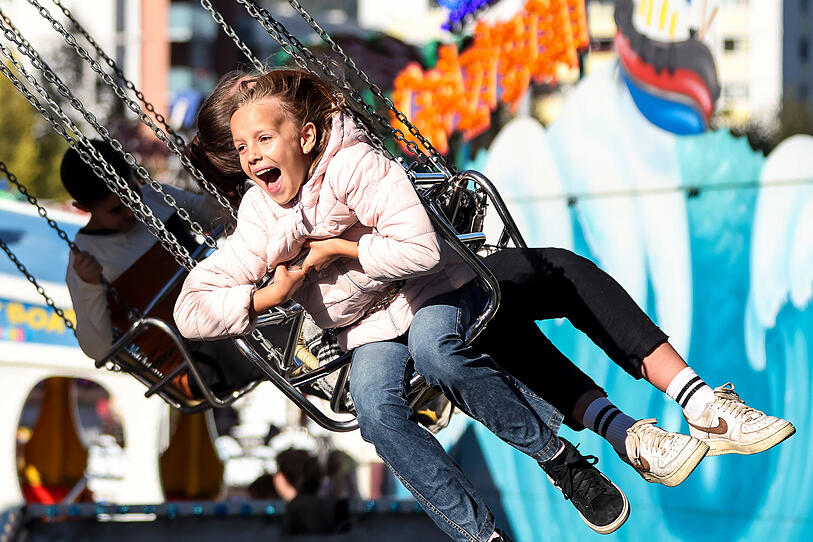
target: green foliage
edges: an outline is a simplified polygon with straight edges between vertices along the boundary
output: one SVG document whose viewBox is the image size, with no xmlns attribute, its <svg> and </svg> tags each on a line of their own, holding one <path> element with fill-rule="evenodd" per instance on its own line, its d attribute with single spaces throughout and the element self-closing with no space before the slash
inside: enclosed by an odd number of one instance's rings
<svg viewBox="0 0 813 542">
<path fill-rule="evenodd" d="M 0 77 L 0 142 L 0 158 L 21 183 L 28 187 L 31 194 L 38 198 L 64 200 L 69 197 L 62 186 L 59 176 L 59 168 L 63 154 L 67 148 L 67 143 L 52 128 L 5 77 Z M 17 192 L 15 186 L 11 185 L 7 189 Z M 0 185 L 6 184 L 3 178 Z"/>
</svg>

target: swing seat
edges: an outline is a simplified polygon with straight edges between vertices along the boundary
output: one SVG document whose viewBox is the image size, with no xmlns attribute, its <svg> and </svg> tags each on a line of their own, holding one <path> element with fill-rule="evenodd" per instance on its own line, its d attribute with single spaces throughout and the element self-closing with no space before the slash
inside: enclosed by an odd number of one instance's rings
<svg viewBox="0 0 813 542">
<path fill-rule="evenodd" d="M 146 396 L 157 395 L 173 407 L 188 413 L 227 406 L 251 390 L 261 379 L 254 380 L 238 388 L 214 391 L 206 381 L 191 344 L 183 339 L 172 324 L 172 309 L 186 274 L 158 243 L 114 282 L 114 286 L 143 316 L 131 321 L 128 308 L 114 298 L 110 299 L 111 317 L 116 327 L 125 330 L 114 344 L 106 357 L 96 364 L 100 367 L 109 363 L 114 370 L 126 371 L 147 386 Z M 317 424 L 331 431 L 352 431 L 358 426 L 348 388 L 351 353 L 346 353 L 321 365 L 315 364 L 301 343 L 305 311 L 294 301 L 259 315 L 255 331 L 268 339 L 262 342 L 248 336 L 232 337 L 236 350 L 252 364 Z M 524 242 L 503 201 L 488 179 L 475 171 L 463 171 L 450 179 L 439 173 L 420 173 L 409 171 L 409 175 L 429 216 L 439 234 L 476 273 L 489 295 L 488 304 L 467 332 L 467 341 L 473 340 L 496 311 L 499 304 L 499 289 L 496 280 L 474 252 L 485 247 L 486 237 L 482 230 L 487 204 L 491 203 L 505 226 L 496 247 L 505 246 L 510 238 L 517 246 L 524 246 Z M 418 412 L 425 412 L 428 426 L 440 429 L 449 419 L 425 406 L 434 400 L 442 402 L 439 391 L 429 387 L 421 375 L 415 373 L 406 386 L 408 403 Z M 328 401 L 332 415 L 328 413 L 311 398 L 317 397 Z M 196 260 L 203 256 L 208 247 L 202 244 L 191 252 Z"/>
<path fill-rule="evenodd" d="M 172 323 L 172 310 L 186 273 L 157 242 L 112 284 L 118 296 L 108 295 L 108 303 L 114 328 L 123 331 L 104 358 L 96 362 L 97 367 L 108 365 L 112 369 L 129 373 L 147 386 L 146 396 L 158 395 L 172 406 L 186 413 L 197 412 L 215 406 L 227 406 L 256 386 L 260 379 L 250 381 L 236 389 L 213 391 L 206 379 L 201 356 L 197 354 L 194 344 L 181 337 Z M 196 259 L 202 255 L 206 247 L 202 245 L 191 252 Z M 130 313 L 135 308 L 142 316 L 133 319 Z M 244 362 L 238 350 L 234 348 L 235 358 Z"/>
<path fill-rule="evenodd" d="M 524 240 L 499 194 L 487 178 L 476 171 L 463 171 L 450 179 L 442 174 L 408 172 L 417 189 L 422 203 L 439 234 L 476 273 L 489 294 L 488 304 L 467 332 L 467 342 L 473 340 L 497 310 L 499 303 L 499 286 L 491 273 L 474 252 L 485 247 L 486 237 L 482 230 L 487 204 L 491 203 L 503 223 L 504 229 L 497 244 L 489 248 L 498 249 L 505 246 L 510 238 L 516 246 L 525 246 Z M 348 378 L 352 354 L 345 353 L 315 368 L 304 365 L 294 355 L 304 319 L 304 311 L 297 303 L 290 302 L 259 316 L 257 323 L 258 330 L 273 325 L 294 325 L 284 348 L 285 354 L 271 362 L 243 337 L 235 338 L 235 342 L 244 354 L 292 401 L 316 423 L 331 431 L 350 431 L 358 427 L 348 390 Z M 425 412 L 427 419 L 425 425 L 439 431 L 448 421 L 445 408 L 439 408 L 440 412 L 432 411 L 431 401 L 442 400 L 440 391 L 431 388 L 420 374 L 414 373 L 406 386 L 408 403 L 419 413 Z M 339 417 L 324 412 L 308 395 L 320 397 L 329 401 L 330 410 Z"/>
<path fill-rule="evenodd" d="M 145 294 L 142 304 L 129 300 L 141 315 L 133 319 L 126 307 L 110 302 L 115 324 L 122 333 L 106 356 L 96 364 L 128 372 L 148 386 L 147 396 L 157 394 L 170 404 L 186 412 L 225 406 L 250 390 L 258 381 L 253 381 L 238 389 L 215 392 L 208 386 L 189 343 L 182 339 L 172 324 L 172 308 L 186 271 L 175 268 L 161 270 L 148 266 L 141 272 L 134 270 L 131 284 L 139 285 L 136 294 Z M 466 340 L 471 341 L 480 333 L 499 306 L 500 292 L 496 279 L 475 254 L 487 242 L 482 230 L 486 206 L 490 202 L 504 223 L 504 230 L 495 247 L 505 246 L 509 239 L 519 248 L 526 245 L 498 193 L 487 179 L 477 172 L 465 171 L 455 175 L 444 173 L 420 173 L 409 167 L 408 173 L 438 233 L 476 273 L 489 295 L 487 306 L 466 332 Z M 304 310 L 295 303 L 289 303 L 260 315 L 255 335 L 231 339 L 239 352 L 319 425 L 333 431 L 348 431 L 358 427 L 355 418 L 336 418 L 322 412 L 305 394 L 318 389 L 313 385 L 320 379 L 331 379 L 322 389 L 332 390 L 329 401 L 334 414 L 353 410 L 346 393 L 351 354 L 345 354 L 314 368 L 303 364 L 295 354 L 303 326 Z M 425 158 L 423 166 L 448 170 L 443 159 L 369 79 L 352 62 L 303 9 L 297 7 L 307 21 L 368 87 L 422 143 L 428 155 L 396 129 L 344 81 L 333 81 L 349 98 L 346 104 L 362 116 L 366 113 L 387 128 L 417 156 Z M 317 63 L 326 74 L 336 78 L 326 66 L 274 20 L 270 13 L 253 2 L 243 7 L 303 66 Z M 142 119 L 160 139 L 166 140 L 139 105 L 125 96 L 122 89 L 91 62 L 92 67 L 130 108 L 143 114 Z M 420 375 L 414 374 L 408 384 L 408 397 L 414 408 L 437 392 L 429 389 Z M 264 67 L 210 5 L 208 10 L 259 70 Z M 62 136 L 76 148 L 69 133 L 24 92 L 29 100 Z M 44 10 L 39 10 L 53 28 L 71 42 L 69 33 Z M 94 118 L 72 94 L 69 103 L 89 121 Z M 43 64 L 39 65 L 49 81 L 62 82 Z M 177 142 L 182 141 L 157 114 L 156 119 L 164 125 Z M 222 204 L 229 205 L 213 187 L 207 188 Z M 381 139 L 376 136 L 371 138 L 391 158 Z M 170 148 L 191 166 L 179 149 L 170 141 Z M 84 138 L 79 127 L 70 122 L 69 129 Z M 114 68 L 116 64 L 97 48 L 97 52 Z M 32 61 L 37 57 L 26 48 L 20 48 Z M 206 250 L 203 244 L 193 257 L 197 258 Z M 140 96 L 147 110 L 155 109 Z M 152 281 L 153 289 L 145 286 L 146 280 Z M 117 70 L 128 86 L 133 85 Z M 74 48 L 81 54 L 82 50 L 74 41 Z M 206 181 L 197 169 L 197 179 Z M 27 79 L 39 90 L 36 80 Z M 23 64 L 14 63 L 24 73 Z M 97 123 L 90 122 L 102 133 Z M 78 27 L 78 23 L 63 9 Z M 25 40 L 13 40 L 21 45 Z"/>
</svg>

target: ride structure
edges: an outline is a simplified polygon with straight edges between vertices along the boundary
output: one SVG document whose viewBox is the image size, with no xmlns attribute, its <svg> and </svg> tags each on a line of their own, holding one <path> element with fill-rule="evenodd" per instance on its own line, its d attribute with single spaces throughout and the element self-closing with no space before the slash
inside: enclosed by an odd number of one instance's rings
<svg viewBox="0 0 813 542">
<path fill-rule="evenodd" d="M 16 52 L 0 41 L 0 53 L 8 61 L 0 69 L 18 90 L 101 178 L 158 240 L 179 266 L 157 282 L 157 288 L 136 302 L 121 295 L 112 283 L 105 281 L 110 296 L 125 308 L 127 326 L 120 325 L 120 336 L 97 366 L 130 374 L 147 386 L 146 396 L 157 395 L 173 407 L 188 413 L 228 405 L 251 389 L 254 384 L 218 395 L 206 384 L 185 340 L 179 336 L 164 308 L 177 291 L 188 269 L 217 246 L 217 232 L 206 232 L 121 145 L 72 92 L 0 9 L 0 26 L 4 39 Z M 476 250 L 497 250 L 511 241 L 515 246 L 526 246 L 501 197 L 487 178 L 475 171 L 457 172 L 398 108 L 354 63 L 296 0 L 288 2 L 333 51 L 332 62 L 316 56 L 259 4 L 250 0 L 236 0 L 278 43 L 296 65 L 328 81 L 345 99 L 347 113 L 358 119 L 379 151 L 404 166 L 439 234 L 476 273 L 489 293 L 488 305 L 466 332 L 469 341 L 478 335 L 499 306 L 499 287 L 494 277 L 475 254 Z M 236 348 L 316 423 L 332 431 L 352 431 L 358 425 L 345 399 L 350 360 L 349 353 L 314 368 L 305 368 L 295 353 L 305 315 L 302 307 L 292 301 L 260 316 L 251 337 L 233 337 Z M 26 0 L 115 94 L 176 156 L 195 179 L 236 219 L 236 211 L 184 154 L 185 143 L 116 64 L 59 0 L 52 0 L 118 78 L 112 76 L 38 0 Z M 18 57 L 24 58 L 102 138 L 123 155 L 146 187 L 158 192 L 189 230 L 204 242 L 189 251 L 141 200 L 140 194 L 129 186 L 92 146 L 86 136 Z M 201 0 L 201 4 L 259 72 L 263 65 L 208 0 Z M 176 353 L 173 363 L 158 363 L 148 355 L 142 340 L 157 336 L 171 343 Z M 321 379 L 335 380 L 329 400 L 332 415 L 324 412 L 304 394 Z M 489 244 L 481 229 L 487 204 L 491 204 L 505 226 L 497 242 Z M 419 374 L 410 380 L 409 395 L 414 405 L 433 395 Z M 191 396 L 176 385 L 181 376 L 195 381 L 201 395 Z M 406 156 L 394 155 L 383 142 L 390 137 L 407 148 Z M 406 131 L 392 125 L 377 108 L 385 109 Z M 356 87 L 365 88 L 373 97 L 374 105 L 365 101 Z M 74 251 L 78 249 L 56 225 L 49 223 Z M 353 81 L 337 73 L 336 60 Z M 18 189 L 27 196 L 27 189 L 15 178 Z M 29 198 L 44 218 L 44 208 Z M 24 265 L 17 260 L 19 270 L 28 275 Z"/>
</svg>

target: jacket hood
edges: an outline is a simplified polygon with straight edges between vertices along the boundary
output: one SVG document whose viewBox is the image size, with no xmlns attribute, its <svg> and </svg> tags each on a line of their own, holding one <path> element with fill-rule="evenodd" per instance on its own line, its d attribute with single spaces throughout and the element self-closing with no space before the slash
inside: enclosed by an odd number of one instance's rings
<svg viewBox="0 0 813 542">
<path fill-rule="evenodd" d="M 339 112 L 332 117 L 331 133 L 323 153 L 317 164 L 311 177 L 301 188 L 300 200 L 305 207 L 309 207 L 315 204 L 318 200 L 321 187 L 328 165 L 337 152 L 343 149 L 359 143 L 371 143 L 365 131 L 347 114 Z"/>
</svg>

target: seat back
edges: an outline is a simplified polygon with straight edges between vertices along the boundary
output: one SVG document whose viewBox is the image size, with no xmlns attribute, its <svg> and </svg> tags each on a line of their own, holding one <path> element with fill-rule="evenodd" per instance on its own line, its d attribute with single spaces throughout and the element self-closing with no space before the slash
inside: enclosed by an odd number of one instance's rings
<svg viewBox="0 0 813 542">
<path fill-rule="evenodd" d="M 138 259 L 112 283 L 122 300 L 108 293 L 108 302 L 113 326 L 122 334 L 130 328 L 132 321 L 129 309 L 122 301 L 142 314 L 154 298 L 174 276 L 180 267 L 157 241 L 149 250 Z M 183 356 L 177 351 L 171 338 L 156 328 L 150 328 L 133 340 L 134 349 L 130 349 L 131 355 L 137 351 L 141 356 L 144 365 L 152 375 L 165 376 L 183 362 Z M 173 322 L 172 313 L 175 300 L 180 292 L 181 282 L 177 281 L 176 285 L 150 310 L 150 316 L 168 322 Z M 189 385 L 189 371 L 183 371 L 172 380 L 172 385 L 188 399 L 195 397 Z"/>
</svg>

